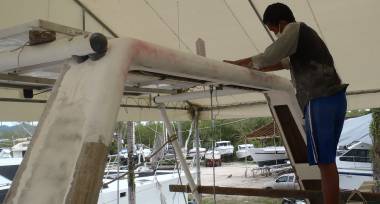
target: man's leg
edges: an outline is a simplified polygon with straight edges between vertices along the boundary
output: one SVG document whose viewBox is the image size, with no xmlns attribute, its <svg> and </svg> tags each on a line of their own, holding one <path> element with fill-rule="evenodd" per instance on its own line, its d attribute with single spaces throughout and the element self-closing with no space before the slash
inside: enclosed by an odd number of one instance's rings
<svg viewBox="0 0 380 204">
<path fill-rule="evenodd" d="M 339 177 L 337 170 L 336 164 L 334 163 L 330 163 L 332 164 L 318 164 L 318 165 L 320 169 L 322 180 L 321 178 L 322 189 L 324 200 L 324 204 L 337 204 L 340 202 Z"/>
</svg>

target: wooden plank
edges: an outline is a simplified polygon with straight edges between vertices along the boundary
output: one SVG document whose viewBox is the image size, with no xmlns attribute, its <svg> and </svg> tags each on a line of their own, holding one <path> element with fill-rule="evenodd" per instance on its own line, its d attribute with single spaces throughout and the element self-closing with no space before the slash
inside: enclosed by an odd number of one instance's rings
<svg viewBox="0 0 380 204">
<path fill-rule="evenodd" d="M 309 190 L 289 190 L 269 189 L 247 188 L 223 187 L 215 186 L 215 194 L 228 195 L 256 196 L 261 197 L 284 198 L 282 197 L 301 198 L 307 198 L 312 199 L 321 200 L 322 196 L 321 191 Z M 186 185 L 169 185 L 169 190 L 172 192 L 184 192 L 191 193 L 190 187 Z M 360 192 L 367 201 L 375 201 L 380 202 L 380 193 L 364 192 Z M 214 194 L 214 186 L 198 186 L 198 192 L 204 194 Z M 352 191 L 341 191 L 341 196 L 343 200 L 347 200 L 347 198 L 351 195 Z M 362 201 L 358 195 L 356 195 L 350 200 L 355 201 Z"/>
<path fill-rule="evenodd" d="M 280 123 L 285 135 L 284 135 L 287 141 L 292 152 L 293 157 L 295 162 L 298 163 L 307 163 L 307 158 L 306 145 L 298 128 L 298 127 L 295 122 L 287 105 L 277 105 L 273 107 L 275 111 L 278 116 Z"/>
</svg>

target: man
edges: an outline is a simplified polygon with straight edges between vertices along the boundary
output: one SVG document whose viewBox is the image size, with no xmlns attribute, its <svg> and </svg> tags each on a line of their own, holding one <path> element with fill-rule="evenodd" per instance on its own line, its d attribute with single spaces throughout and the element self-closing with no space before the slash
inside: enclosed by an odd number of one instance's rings
<svg viewBox="0 0 380 204">
<path fill-rule="evenodd" d="M 288 6 L 280 3 L 275 3 L 267 7 L 264 13 L 263 22 L 271 31 L 275 33 L 278 39 L 273 43 L 262 53 L 255 56 L 235 61 L 225 61 L 225 62 L 256 69 L 263 71 L 274 71 L 284 69 L 289 69 L 299 104 L 304 113 L 305 123 L 305 129 L 307 136 L 308 160 L 310 165 L 318 165 L 320 169 L 322 180 L 322 189 L 324 197 L 324 203 L 329 204 L 335 204 L 339 203 L 339 178 L 335 162 L 336 150 L 340 135 L 343 125 L 347 106 L 346 101 L 345 92 L 348 85 L 342 83 L 335 69 L 333 59 L 328 49 L 325 44 L 314 30 L 303 23 L 296 22 L 292 12 Z"/>
</svg>

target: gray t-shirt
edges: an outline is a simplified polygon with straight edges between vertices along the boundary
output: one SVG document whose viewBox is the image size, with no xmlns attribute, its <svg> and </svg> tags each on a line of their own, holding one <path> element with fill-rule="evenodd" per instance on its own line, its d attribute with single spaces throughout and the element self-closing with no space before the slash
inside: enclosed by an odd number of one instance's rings
<svg viewBox="0 0 380 204">
<path fill-rule="evenodd" d="M 333 95 L 338 92 L 345 89 L 348 85 L 342 83 L 335 69 L 333 59 L 328 49 L 323 41 L 314 30 L 303 23 L 294 22 L 287 25 L 278 39 L 267 48 L 264 52 L 252 57 L 253 68 L 258 69 L 281 62 L 285 68 L 290 69 L 291 76 L 293 85 L 296 89 L 297 98 L 302 110 L 310 100 L 321 97 Z"/>
</svg>

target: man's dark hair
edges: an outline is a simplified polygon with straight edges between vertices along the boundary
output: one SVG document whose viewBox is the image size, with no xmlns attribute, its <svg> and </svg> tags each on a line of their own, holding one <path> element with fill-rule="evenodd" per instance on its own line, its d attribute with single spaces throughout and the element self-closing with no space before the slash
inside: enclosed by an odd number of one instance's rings
<svg viewBox="0 0 380 204">
<path fill-rule="evenodd" d="M 293 14 L 291 10 L 287 5 L 280 3 L 275 3 L 270 5 L 266 8 L 266 9 L 263 16 L 263 20 L 264 24 L 269 25 L 278 25 L 281 20 L 283 20 L 289 22 L 295 22 L 295 19 Z"/>
</svg>

